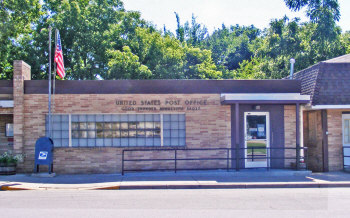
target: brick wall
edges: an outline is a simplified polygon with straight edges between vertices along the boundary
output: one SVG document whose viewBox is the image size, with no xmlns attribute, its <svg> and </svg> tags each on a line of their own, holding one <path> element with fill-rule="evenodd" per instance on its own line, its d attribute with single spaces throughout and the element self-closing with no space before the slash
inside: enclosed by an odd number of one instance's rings
<svg viewBox="0 0 350 218">
<path fill-rule="evenodd" d="M 328 135 L 328 154 L 329 160 L 328 158 L 329 166 L 329 171 L 338 171 L 343 169 L 343 164 L 342 145 L 343 147 L 342 140 L 342 112 L 345 111 L 350 111 L 348 110 L 327 110 L 328 130 L 329 134 Z"/>
<path fill-rule="evenodd" d="M 231 110 L 229 105 L 220 105 L 220 95 L 216 94 L 192 94 L 136 95 L 127 94 L 121 95 L 112 94 L 96 95 L 97 94 L 71 95 L 66 94 L 64 95 L 55 95 L 54 99 L 53 114 L 99 114 L 174 113 L 186 113 L 186 148 L 231 148 Z M 121 172 L 122 164 L 121 162 L 122 150 L 129 147 L 100 147 L 82 148 L 55 148 L 54 157 L 54 172 L 59 173 L 117 173 Z M 25 172 L 32 172 L 34 164 L 34 155 L 35 143 L 38 138 L 45 136 L 45 116 L 48 111 L 48 102 L 47 95 L 37 94 L 26 94 L 24 97 L 24 153 L 26 154 L 25 165 L 20 171 Z M 183 110 L 171 111 L 161 111 L 157 105 L 155 111 L 126 111 L 122 110 L 122 106 L 116 105 L 116 100 L 125 100 L 138 102 L 133 108 L 142 107 L 138 104 L 142 100 L 160 100 L 163 107 L 172 107 L 164 104 L 165 101 L 176 100 L 180 100 L 181 104 L 173 107 L 183 107 Z M 295 105 L 288 105 L 284 107 L 285 137 L 285 147 L 295 147 L 296 142 L 295 129 Z M 197 167 L 204 168 L 226 168 L 227 161 L 179 161 L 177 164 L 178 168 L 188 169 Z M 131 162 L 125 163 L 125 169 L 153 169 L 158 168 L 171 169 L 175 166 L 173 161 L 163 162 L 164 163 L 156 162 Z M 178 158 L 213 158 L 215 157 L 226 158 L 227 155 L 225 151 L 203 151 L 199 153 L 191 151 L 179 151 Z M 130 152 L 126 158 L 174 158 L 174 151 L 148 151 L 143 153 L 137 152 Z M 206 100 L 208 105 L 192 106 L 201 108 L 198 110 L 187 110 L 187 105 L 183 104 L 187 100 Z M 295 150 L 285 150 L 285 157 L 295 157 Z M 285 160 L 285 167 L 289 169 L 290 163 L 294 160 Z M 163 150 L 168 148 L 154 147 Z M 150 148 L 148 147 L 136 147 L 139 148 Z"/>
<path fill-rule="evenodd" d="M 14 106 L 13 110 L 14 136 L 14 143 L 13 148 L 15 154 L 24 154 L 25 152 L 23 147 L 24 137 L 23 139 L 24 119 L 24 108 L 25 104 L 24 99 L 24 80 L 31 80 L 31 67 L 23 61 L 19 61 L 15 60 L 14 62 L 13 83 L 13 94 Z M 20 171 L 23 166 L 22 163 L 18 163 L 18 168 Z"/>
<path fill-rule="evenodd" d="M 220 104 L 220 94 L 175 94 L 153 95 L 133 95 L 129 94 L 121 95 L 112 94 L 98 95 L 94 94 L 74 95 L 65 94 L 67 95 L 54 95 L 54 105 L 52 108 L 53 113 L 60 114 L 105 114 L 160 113 L 186 113 L 186 148 L 230 148 L 231 144 L 231 110 L 229 105 L 225 106 Z M 121 152 L 126 147 L 104 147 L 102 148 L 55 148 L 54 159 L 54 171 L 58 173 L 112 173 L 121 172 Z M 24 129 L 25 149 L 26 157 L 25 166 L 21 171 L 31 172 L 34 165 L 34 155 L 35 143 L 38 138 L 45 135 L 45 116 L 48 111 L 47 95 L 35 94 L 26 94 L 24 98 Z M 138 103 L 142 100 L 160 100 L 162 106 L 151 106 L 157 109 L 154 111 L 126 111 L 122 110 L 122 106 L 116 105 L 116 100 L 125 100 L 139 102 L 132 108 L 143 107 Z M 185 100 L 207 101 L 207 105 L 192 105 L 196 110 L 188 110 Z M 183 110 L 171 111 L 160 111 L 160 107 L 183 107 Z M 139 163 L 134 166 L 149 168 L 154 167 L 157 163 L 141 164 Z M 180 100 L 180 105 L 164 105 L 165 101 L 170 101 L 172 100 Z M 157 158 L 161 157 L 159 152 L 153 152 L 147 157 L 153 157 Z M 195 161 L 186 165 L 188 167 L 198 165 Z M 208 152 L 203 152 L 202 155 L 214 156 Z M 223 155 L 220 152 L 217 156 Z M 169 166 L 158 166 L 161 167 L 171 167 Z"/>
</svg>

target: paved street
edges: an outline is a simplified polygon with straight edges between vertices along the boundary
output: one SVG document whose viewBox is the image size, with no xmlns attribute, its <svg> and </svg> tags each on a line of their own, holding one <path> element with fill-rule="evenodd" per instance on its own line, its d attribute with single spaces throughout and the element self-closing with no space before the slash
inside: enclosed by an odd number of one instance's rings
<svg viewBox="0 0 350 218">
<path fill-rule="evenodd" d="M 209 190 L 205 189 L 197 190 L 102 190 L 84 191 L 80 190 L 34 191 L 14 191 L 0 192 L 0 205 L 1 217 L 66 217 L 142 217 L 225 217 L 299 217 L 303 216 L 326 217 L 348 217 L 348 205 L 350 205 L 350 188 L 307 188 L 299 189 L 223 189 Z"/>
</svg>

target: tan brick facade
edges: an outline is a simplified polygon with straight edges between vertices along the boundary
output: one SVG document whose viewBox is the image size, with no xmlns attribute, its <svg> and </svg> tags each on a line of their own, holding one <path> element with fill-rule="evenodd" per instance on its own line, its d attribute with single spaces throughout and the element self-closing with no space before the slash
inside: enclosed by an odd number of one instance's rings
<svg viewBox="0 0 350 218">
<path fill-rule="evenodd" d="M 23 131 L 25 127 L 24 124 L 24 104 L 25 106 L 24 97 L 24 80 L 31 80 L 31 67 L 23 61 L 18 61 L 14 61 L 13 84 L 13 95 L 14 105 L 13 112 L 14 134 L 14 143 L 13 147 L 14 153 L 19 154 L 25 154 L 25 150 L 23 147 L 24 144 Z M 18 168 L 23 167 L 20 162 Z"/>
<path fill-rule="evenodd" d="M 137 114 L 148 113 L 185 113 L 186 117 L 186 148 L 231 148 L 231 107 L 228 105 L 220 105 L 220 94 L 195 94 L 191 95 L 185 94 L 149 95 L 121 95 L 109 94 L 107 95 L 55 95 L 54 102 L 53 114 L 118 114 L 133 113 Z M 108 147 L 104 148 L 56 148 L 54 155 L 54 166 L 55 172 L 62 173 L 113 173 L 121 171 L 121 151 L 127 147 Z M 26 165 L 25 171 L 31 171 L 34 164 L 34 149 L 36 139 L 45 136 L 45 116 L 48 110 L 47 95 L 25 95 L 24 118 L 25 127 L 24 136 L 25 141 Z M 116 105 L 116 100 L 124 100 L 140 102 L 142 100 L 160 100 L 161 106 L 155 106 L 156 111 L 138 111 L 137 107 L 144 107 L 139 104 L 133 106 L 134 111 L 127 111 L 123 110 L 123 106 Z M 165 105 L 165 101 L 171 101 L 174 100 L 180 100 L 180 105 L 175 106 L 184 108 L 183 110 L 169 111 L 161 112 L 159 107 L 175 107 L 170 105 Z M 190 111 L 184 102 L 191 101 L 206 101 L 206 105 L 192 105 Z M 153 157 L 159 158 L 160 152 L 153 152 Z M 202 152 L 204 156 L 207 152 Z"/>
<path fill-rule="evenodd" d="M 178 113 L 185 114 L 186 122 L 186 146 L 175 147 L 181 149 L 186 148 L 186 152 L 182 150 L 177 151 L 177 157 L 181 159 L 190 158 L 226 158 L 227 154 L 232 155 L 226 149 L 231 148 L 231 105 L 221 105 L 220 94 L 57 94 L 52 99 L 52 114 L 83 114 L 165 114 Z M 25 154 L 24 163 L 18 166 L 18 172 L 33 173 L 35 144 L 38 138 L 45 136 L 45 117 L 48 113 L 48 94 L 24 94 L 24 80 L 30 79 L 30 67 L 22 61 L 15 61 L 13 97 L 14 101 L 13 118 L 15 126 L 14 137 L 14 151 L 19 154 Z M 125 154 L 125 158 L 140 159 L 174 158 L 174 150 L 166 150 L 173 147 L 56 147 L 54 151 L 54 172 L 59 173 L 120 173 L 122 169 L 122 150 L 135 148 L 156 149 L 156 151 L 129 152 Z M 296 141 L 296 120 L 295 105 L 285 105 L 284 110 L 284 131 L 285 147 L 295 147 Z M 193 160 L 189 161 L 177 161 L 177 167 L 182 169 L 199 168 L 224 168 L 232 163 L 225 160 L 208 160 L 204 161 Z M 159 162 L 155 161 L 152 162 L 125 162 L 125 169 L 172 169 L 175 165 L 174 161 Z M 161 105 L 153 105 L 145 106 L 140 103 L 145 100 L 150 101 L 159 101 Z M 188 149 L 222 148 L 225 150 L 207 151 L 192 151 Z M 285 150 L 285 157 L 295 157 L 295 150 Z M 137 102 L 129 106 L 115 104 L 119 101 Z M 285 160 L 285 167 L 289 169 L 291 160 Z M 169 102 L 178 102 L 173 105 Z"/>
<path fill-rule="evenodd" d="M 285 105 L 284 108 L 284 120 L 285 128 L 284 126 L 285 138 L 285 147 L 288 148 L 296 148 L 296 106 L 294 105 Z M 286 149 L 285 152 L 285 158 L 295 158 L 296 156 L 296 150 L 294 149 Z M 295 164 L 295 159 L 286 159 L 285 162 L 285 168 L 289 168 L 291 167 L 291 163 L 294 162 Z"/>
<path fill-rule="evenodd" d="M 342 140 L 342 112 L 345 111 L 350 111 L 348 110 L 327 110 L 328 130 L 329 134 L 328 135 L 328 155 L 329 171 L 338 171 L 343 169 L 343 156 L 342 145 L 343 147 Z"/>
<path fill-rule="evenodd" d="M 113 94 L 97 95 L 93 94 L 89 95 L 55 95 L 54 102 L 53 114 L 128 114 L 133 113 L 137 114 L 141 113 L 185 113 L 186 117 L 186 149 L 209 148 L 231 148 L 231 107 L 228 105 L 221 105 L 220 100 L 220 95 L 216 94 L 185 94 L 143 95 L 139 94 L 135 95 L 117 95 Z M 58 173 L 117 173 L 121 172 L 122 165 L 121 161 L 122 150 L 129 147 L 113 147 L 71 148 L 55 148 L 54 157 L 54 171 Z M 34 165 L 34 149 L 36 140 L 40 137 L 45 136 L 45 116 L 48 110 L 47 103 L 47 95 L 31 94 L 26 94 L 24 99 L 25 103 L 24 112 L 24 134 L 26 161 L 23 171 L 27 172 L 31 172 Z M 295 106 L 285 106 L 285 147 L 295 147 L 295 121 Z M 224 168 L 228 165 L 226 161 L 179 161 L 176 166 L 183 169 L 194 168 Z M 221 151 L 185 151 L 178 151 L 178 158 L 227 158 L 227 153 L 225 149 Z M 174 166 L 174 161 L 161 162 L 125 162 L 125 169 L 172 169 Z M 125 158 L 147 158 L 174 158 L 174 151 L 149 151 L 146 153 L 134 152 L 130 152 L 126 154 Z M 156 107 L 156 111 L 137 111 L 136 107 L 141 107 L 139 101 L 146 100 L 159 100 L 162 104 Z M 170 111 L 163 112 L 159 111 L 160 107 L 166 107 L 165 101 L 180 100 L 181 103 L 175 107 L 182 107 L 184 110 Z M 123 106 L 116 105 L 117 100 L 135 101 L 139 104 L 133 106 L 134 111 L 127 111 L 123 110 Z M 201 105 L 198 110 L 188 110 L 187 105 L 183 102 L 197 100 L 207 101 L 207 105 Z M 295 157 L 295 150 L 286 150 L 285 157 Z M 294 160 L 285 160 L 285 167 L 289 169 L 290 163 Z M 163 150 L 170 147 L 154 147 Z"/>
</svg>

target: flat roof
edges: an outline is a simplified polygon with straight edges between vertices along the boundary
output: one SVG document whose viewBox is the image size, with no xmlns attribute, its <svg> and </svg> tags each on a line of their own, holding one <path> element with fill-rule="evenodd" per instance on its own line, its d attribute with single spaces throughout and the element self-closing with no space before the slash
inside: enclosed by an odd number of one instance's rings
<svg viewBox="0 0 350 218">
<path fill-rule="evenodd" d="M 200 94 L 243 93 L 301 93 L 301 81 L 297 80 L 288 80 L 284 79 L 282 80 L 103 80 L 99 81 L 89 80 L 74 80 L 56 81 L 56 87 L 55 94 Z M 25 94 L 48 94 L 48 80 L 26 80 L 24 83 Z"/>
<path fill-rule="evenodd" d="M 13 94 L 13 81 L 11 80 L 0 80 L 0 94 Z"/>
</svg>

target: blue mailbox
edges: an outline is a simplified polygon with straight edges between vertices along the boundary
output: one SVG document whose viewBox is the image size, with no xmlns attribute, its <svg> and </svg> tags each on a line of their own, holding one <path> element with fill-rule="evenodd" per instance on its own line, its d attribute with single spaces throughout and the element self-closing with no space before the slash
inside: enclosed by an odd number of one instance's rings
<svg viewBox="0 0 350 218">
<path fill-rule="evenodd" d="M 39 171 L 39 165 L 48 165 L 49 167 L 49 173 L 50 175 L 53 171 L 53 150 L 54 146 L 53 141 L 51 138 L 47 137 L 41 137 L 36 141 L 35 150 L 35 162 L 34 173 L 38 173 Z"/>
</svg>

